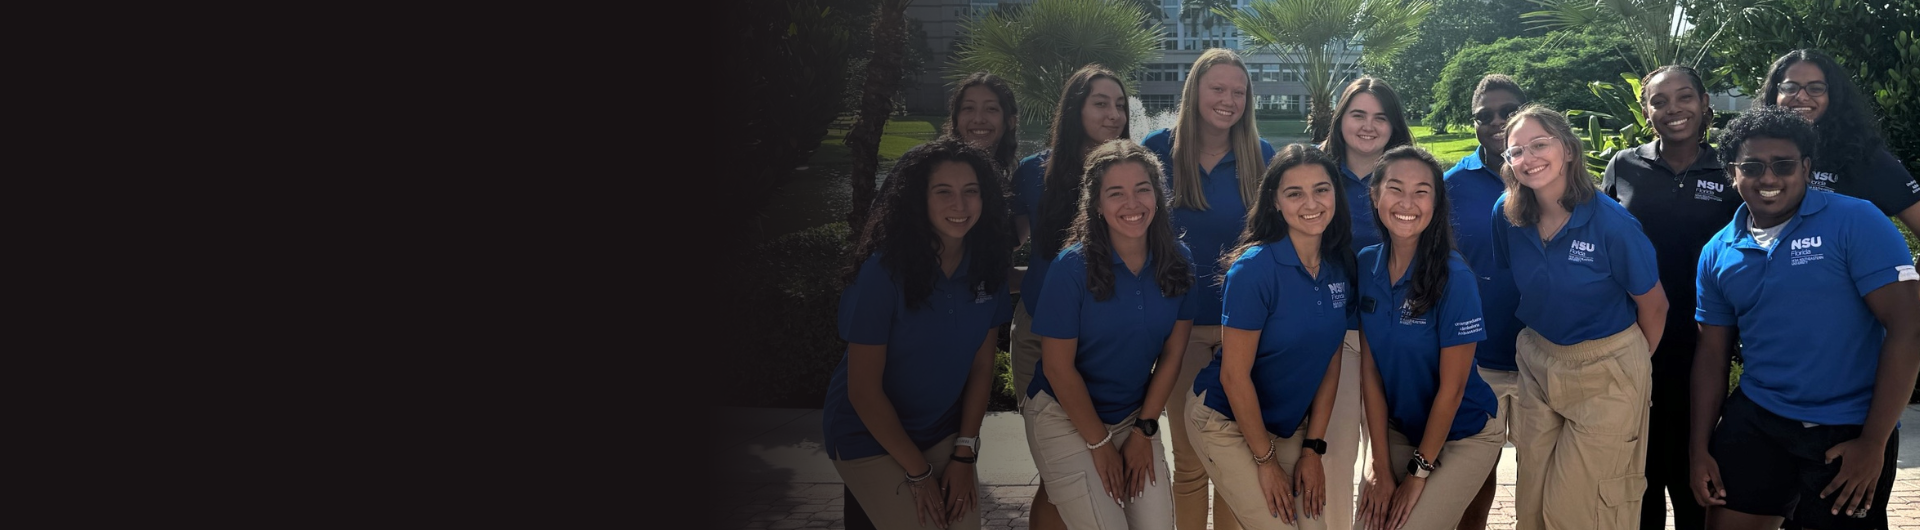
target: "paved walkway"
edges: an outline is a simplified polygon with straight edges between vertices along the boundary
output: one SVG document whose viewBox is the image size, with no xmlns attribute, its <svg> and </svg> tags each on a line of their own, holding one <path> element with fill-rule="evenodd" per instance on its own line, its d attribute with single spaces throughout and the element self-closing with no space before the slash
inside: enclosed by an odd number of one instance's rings
<svg viewBox="0 0 1920 530">
<path fill-rule="evenodd" d="M 734 479 L 722 494 L 730 507 L 722 517 L 722 528 L 784 529 L 795 528 L 843 529 L 843 485 L 821 446 L 821 419 L 819 409 L 732 408 L 723 410 L 731 429 L 718 440 L 729 445 L 731 467 L 725 469 Z M 982 427 L 982 456 L 978 470 L 982 486 L 981 509 L 986 530 L 1026 529 L 1029 506 L 1039 484 L 1019 416 L 1011 412 L 989 413 Z M 1920 468 L 1920 436 L 1903 437 L 1890 512 L 1891 529 L 1920 530 Z M 1508 530 L 1513 529 L 1514 451 L 1510 446 L 1502 452 L 1497 500 L 1489 519 L 1489 529 Z M 1920 425 L 1920 405 L 1909 405 L 1903 415 L 1903 425 Z"/>
</svg>

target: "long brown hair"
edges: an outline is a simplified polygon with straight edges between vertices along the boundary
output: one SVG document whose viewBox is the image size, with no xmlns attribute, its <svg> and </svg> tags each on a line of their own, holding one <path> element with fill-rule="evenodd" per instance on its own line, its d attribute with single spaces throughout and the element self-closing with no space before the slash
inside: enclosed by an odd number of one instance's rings
<svg viewBox="0 0 1920 530">
<path fill-rule="evenodd" d="M 1112 80 L 1121 87 L 1121 100 L 1114 103 L 1122 107 L 1121 116 L 1126 117 L 1126 85 L 1117 74 L 1098 64 L 1089 64 L 1074 73 L 1064 86 L 1060 103 L 1054 114 L 1050 134 L 1050 153 L 1044 168 L 1043 188 L 1038 220 L 1031 233 L 1036 259 L 1052 259 L 1062 247 L 1076 210 L 1077 191 L 1085 166 L 1087 134 L 1082 121 L 1083 111 L 1094 81 L 1101 79 Z M 1130 139 L 1129 126 L 1122 124 L 1120 139 Z"/>
<path fill-rule="evenodd" d="M 1155 195 L 1155 211 L 1146 235 L 1148 252 L 1155 264 L 1153 274 L 1163 296 L 1173 297 L 1185 294 L 1195 280 L 1193 269 L 1188 260 L 1180 253 L 1171 227 L 1168 197 L 1161 181 L 1163 173 L 1157 158 L 1151 151 L 1127 139 L 1116 139 L 1100 145 L 1087 155 L 1088 161 L 1079 188 L 1079 210 L 1071 227 L 1067 245 L 1082 244 L 1086 261 L 1088 290 L 1098 302 L 1110 299 L 1114 291 L 1114 277 L 1111 259 L 1111 243 L 1108 222 L 1099 212 L 1101 182 L 1110 168 L 1123 163 L 1138 163 L 1144 168 Z"/>
<path fill-rule="evenodd" d="M 1275 205 L 1283 174 L 1296 167 L 1316 166 L 1326 173 L 1333 187 L 1334 205 L 1329 223 L 1321 238 L 1320 250 L 1323 262 L 1330 260 L 1338 265 L 1351 285 L 1357 270 L 1355 253 L 1352 247 L 1352 220 L 1343 177 L 1339 173 L 1338 162 L 1328 153 L 1306 143 L 1295 143 L 1282 147 L 1269 165 L 1260 181 L 1259 194 L 1255 202 L 1248 205 L 1247 224 L 1234 247 L 1219 258 L 1219 268 L 1223 271 L 1230 270 L 1233 263 L 1251 248 L 1284 240 L 1290 233 L 1284 216 Z M 1224 286 L 1227 274 L 1222 273 L 1216 277 L 1217 284 Z"/>
<path fill-rule="evenodd" d="M 1413 138 L 1401 104 L 1394 89 L 1383 80 L 1370 76 L 1364 76 L 1349 84 L 1342 94 L 1331 125 L 1331 132 L 1319 148 L 1335 158 L 1340 163 L 1346 163 L 1348 146 L 1340 125 L 1357 95 L 1364 93 L 1373 95 L 1382 107 L 1382 111 L 1388 116 L 1390 132 L 1389 138 L 1382 151 L 1401 146 L 1413 144 Z M 1357 172 L 1368 168 L 1347 168 Z"/>
<path fill-rule="evenodd" d="M 1563 114 L 1539 104 L 1529 104 L 1518 111 L 1510 119 L 1505 129 L 1510 147 L 1531 139 L 1516 139 L 1512 134 L 1524 121 L 1535 120 L 1547 131 L 1548 135 L 1559 141 L 1571 159 L 1565 163 L 1564 176 L 1566 191 L 1557 202 L 1570 213 L 1578 205 L 1588 202 L 1597 192 L 1584 159 L 1584 142 L 1574 133 L 1568 120 Z M 1510 163 L 1502 165 L 1501 172 L 1508 196 L 1503 206 L 1503 213 L 1513 226 L 1530 226 L 1538 222 L 1540 213 L 1535 192 L 1520 183 Z"/>
<path fill-rule="evenodd" d="M 1204 120 L 1199 104 L 1200 78 L 1213 67 L 1223 65 L 1239 66 L 1244 76 L 1248 71 L 1242 59 L 1231 50 L 1216 48 L 1204 52 L 1193 65 L 1183 89 L 1178 123 L 1172 131 L 1171 168 L 1175 207 L 1204 211 L 1209 209 L 1199 171 L 1201 145 L 1198 130 Z M 1242 103 L 1243 115 L 1229 130 L 1229 147 L 1233 150 L 1240 179 L 1239 190 L 1243 204 L 1251 205 L 1258 195 L 1259 176 L 1267 163 L 1259 146 L 1260 139 L 1255 118 L 1253 84 L 1249 75 L 1246 79 L 1248 90 Z"/>
</svg>

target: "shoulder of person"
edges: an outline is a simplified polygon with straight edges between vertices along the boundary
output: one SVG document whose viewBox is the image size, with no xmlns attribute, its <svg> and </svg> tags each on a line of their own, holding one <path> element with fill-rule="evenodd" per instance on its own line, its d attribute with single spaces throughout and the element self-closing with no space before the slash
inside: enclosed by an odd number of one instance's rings
<svg viewBox="0 0 1920 530">
<path fill-rule="evenodd" d="M 1145 136 L 1141 141 L 1142 145 L 1150 149 L 1161 150 L 1169 150 L 1171 146 L 1173 133 L 1171 128 L 1163 128 L 1154 131 Z"/>
</svg>

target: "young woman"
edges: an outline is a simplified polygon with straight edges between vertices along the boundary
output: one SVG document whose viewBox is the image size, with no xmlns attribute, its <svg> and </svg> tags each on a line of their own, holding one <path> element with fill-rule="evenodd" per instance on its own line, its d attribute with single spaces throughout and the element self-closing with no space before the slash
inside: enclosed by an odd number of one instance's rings
<svg viewBox="0 0 1920 530">
<path fill-rule="evenodd" d="M 1250 77 L 1241 58 L 1232 51 L 1218 48 L 1205 51 L 1193 65 L 1184 87 L 1177 127 L 1151 132 L 1141 143 L 1156 154 L 1170 174 L 1174 193 L 1171 220 L 1175 232 L 1196 255 L 1199 306 L 1182 362 L 1180 375 L 1167 410 L 1173 425 L 1184 424 L 1185 402 L 1195 376 L 1211 360 L 1220 343 L 1221 292 L 1217 280 L 1220 269 L 1219 260 L 1245 228 L 1247 204 L 1253 204 L 1266 163 L 1275 154 L 1271 145 L 1259 136 L 1254 116 Z M 1177 529 L 1206 530 L 1208 522 L 1208 474 L 1198 459 L 1184 428 L 1171 432 L 1174 453 L 1173 484 Z M 1238 529 L 1222 496 L 1213 497 L 1214 530 Z"/>
<path fill-rule="evenodd" d="M 991 154 L 996 165 L 1004 171 L 1011 171 L 1017 161 L 1018 109 L 1011 88 L 1003 79 L 982 70 L 961 80 L 949 103 L 949 117 L 945 132 Z"/>
<path fill-rule="evenodd" d="M 1868 110 L 1866 97 L 1832 59 L 1818 50 L 1800 49 L 1785 54 L 1773 63 L 1763 84 L 1759 101 L 1770 106 L 1781 106 L 1797 112 L 1815 125 L 1820 137 L 1819 158 L 1815 159 L 1810 185 L 1814 188 L 1868 200 L 1888 216 L 1897 217 L 1911 230 L 1920 231 L 1920 184 L 1885 146 L 1877 122 Z"/>
<path fill-rule="evenodd" d="M 1077 206 L 1087 153 L 1098 146 L 1115 139 L 1129 138 L 1127 93 L 1117 74 L 1093 63 L 1075 72 L 1064 85 L 1060 102 L 1053 115 L 1048 149 L 1024 159 L 1013 175 L 1014 225 L 1020 241 L 1029 246 L 1028 268 L 1020 278 L 1021 303 L 1016 306 L 1010 344 L 1011 378 L 1024 411 L 1026 392 L 1037 371 L 1036 365 L 1042 356 L 1042 338 L 1032 331 L 1050 266 L 1065 241 Z M 1060 519 L 1043 488 L 1036 494 L 1029 524 L 1036 530 L 1060 528 Z"/>
<path fill-rule="evenodd" d="M 1643 487 L 1651 380 L 1650 347 L 1660 342 L 1668 306 L 1658 278 L 1654 250 L 1635 219 L 1613 199 L 1597 193 L 1585 164 L 1582 143 L 1561 113 L 1531 104 L 1515 114 L 1507 125 L 1506 192 L 1494 206 L 1502 213 L 1494 219 L 1496 261 L 1511 271 L 1520 295 L 1518 316 L 1526 325 L 1515 346 L 1521 384 L 1510 426 L 1520 465 L 1516 497 L 1519 527 L 1622 528 L 1638 524 Z"/>
<path fill-rule="evenodd" d="M 1704 85 L 1693 68 L 1678 65 L 1661 67 L 1643 77 L 1640 102 L 1657 135 L 1656 141 L 1617 153 L 1606 167 L 1601 186 L 1603 193 L 1619 201 L 1640 223 L 1656 252 L 1660 282 L 1669 302 L 1665 330 L 1652 358 L 1652 400 L 1647 461 L 1644 467 L 1647 481 L 1640 522 L 1642 528 L 1665 527 L 1668 498 L 1671 494 L 1675 527 L 1681 530 L 1700 530 L 1705 527 L 1704 508 L 1686 500 L 1689 495 L 1686 485 L 1689 387 L 1697 335 L 1693 320 L 1695 272 L 1702 246 L 1731 219 L 1741 199 L 1727 183 L 1724 167 L 1704 138 L 1713 116 Z"/>
<path fill-rule="evenodd" d="M 1012 252 L 1007 211 L 994 166 L 985 153 L 953 138 L 941 138 L 905 153 L 883 186 L 870 222 L 854 252 L 839 313 L 840 334 L 850 344 L 830 383 L 822 419 L 827 454 L 869 518 L 883 529 L 933 524 L 942 528 L 979 528 L 974 465 L 998 340 L 997 327 L 1011 320 L 1012 309 L 1006 275 Z"/>
<path fill-rule="evenodd" d="M 1429 153 L 1417 147 L 1405 146 L 1389 150 L 1374 169 L 1371 190 L 1378 230 L 1388 241 L 1361 250 L 1358 255 L 1358 285 L 1363 387 L 1374 462 L 1361 503 L 1361 518 L 1368 528 L 1453 529 L 1498 460 L 1506 438 L 1494 393 L 1475 371 L 1475 345 L 1486 338 L 1475 273 L 1452 247 L 1452 223 L 1441 166 Z"/>
<path fill-rule="evenodd" d="M 1235 519 L 1247 528 L 1327 528 L 1329 520 L 1321 516 L 1329 498 L 1347 493 L 1329 486 L 1323 456 L 1342 364 L 1340 358 L 1345 331 L 1353 325 L 1351 223 L 1335 160 L 1317 148 L 1295 143 L 1284 148 L 1265 172 L 1250 220 L 1237 245 L 1220 259 L 1226 270 L 1221 353 L 1196 377 L 1182 426 L 1216 487 L 1215 494 L 1225 498 L 1234 516 L 1216 512 L 1213 520 Z"/>
<path fill-rule="evenodd" d="M 1490 387 L 1498 404 L 1496 422 L 1502 424 L 1503 441 L 1508 440 L 1511 413 L 1518 391 L 1518 374 L 1515 359 L 1515 345 L 1518 333 L 1524 327 L 1515 315 L 1518 297 L 1510 272 L 1496 265 L 1492 241 L 1496 234 L 1491 228 L 1492 205 L 1506 190 L 1499 170 L 1505 165 L 1502 155 L 1507 148 L 1505 127 L 1511 117 L 1528 99 L 1514 79 L 1502 74 L 1489 74 L 1480 80 L 1471 99 L 1475 133 L 1479 144 L 1474 154 L 1460 160 L 1445 176 L 1457 249 L 1479 277 L 1479 289 L 1487 337 L 1475 349 L 1476 372 Z M 1484 530 L 1496 492 L 1496 470 L 1489 470 L 1487 478 L 1461 518 L 1459 530 Z"/>
<path fill-rule="evenodd" d="M 1920 279 L 1895 227 L 1867 201 L 1809 188 L 1808 171 L 1819 164 L 1818 136 L 1805 120 L 1779 107 L 1759 106 L 1730 122 L 1718 153 L 1735 177 L 1732 183 L 1744 200 L 1733 220 L 1709 241 L 1698 263 L 1697 319 L 1701 327 L 1693 384 L 1690 486 L 1697 502 L 1712 506 L 1706 521 L 1716 530 L 1780 528 L 1784 515 L 1803 527 L 1827 530 L 1882 528 L 1893 488 L 1900 443 L 1897 425 L 1920 363 Z M 1737 389 L 1727 394 L 1728 357 L 1737 329 L 1744 364 Z"/>
<path fill-rule="evenodd" d="M 1412 144 L 1412 136 L 1396 93 L 1386 82 L 1370 76 L 1364 76 L 1347 85 L 1334 116 L 1337 125 L 1321 147 L 1338 162 L 1351 213 L 1353 249 L 1381 243 L 1373 218 L 1373 209 L 1368 194 L 1370 174 L 1357 174 L 1356 171 L 1371 171 L 1386 150 Z M 1350 484 L 1354 482 L 1353 471 L 1364 441 L 1360 400 L 1359 331 L 1353 328 L 1346 336 L 1341 380 L 1333 411 L 1333 424 L 1329 429 L 1328 471 L 1330 484 Z M 1329 526 L 1337 530 L 1349 528 L 1354 512 L 1352 495 L 1332 495 Z"/>
<path fill-rule="evenodd" d="M 1183 353 L 1195 307 L 1188 295 L 1194 280 L 1189 251 L 1172 236 L 1158 164 L 1150 152 L 1128 140 L 1106 142 L 1088 155 L 1076 214 L 1067 244 L 1053 263 L 1041 299 L 1047 310 L 1035 317 L 1035 332 L 1043 337 L 1043 354 L 1023 408 L 1030 448 L 1049 499 L 1069 529 L 1145 528 L 1160 529 L 1172 527 L 1172 508 L 1158 420 L 1178 373 L 1178 357 Z"/>
</svg>

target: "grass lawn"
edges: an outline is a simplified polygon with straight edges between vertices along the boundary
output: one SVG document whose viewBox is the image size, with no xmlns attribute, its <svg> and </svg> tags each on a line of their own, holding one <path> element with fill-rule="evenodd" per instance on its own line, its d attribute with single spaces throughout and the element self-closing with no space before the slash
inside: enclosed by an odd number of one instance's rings
<svg viewBox="0 0 1920 530">
<path fill-rule="evenodd" d="M 878 155 L 884 160 L 896 160 L 909 149 L 938 137 L 940 127 L 945 118 L 941 116 L 897 116 L 888 121 L 884 129 Z M 850 153 L 843 142 L 853 123 L 852 118 L 843 118 L 831 124 L 826 135 L 817 151 L 809 161 L 809 165 L 822 166 L 850 166 Z"/>
<path fill-rule="evenodd" d="M 1415 144 L 1426 149 L 1442 162 L 1443 167 L 1449 168 L 1461 159 L 1470 155 L 1478 146 L 1478 140 L 1469 128 L 1456 128 L 1454 133 L 1443 135 L 1434 135 L 1428 127 L 1414 122 L 1411 126 Z M 1258 127 L 1262 136 L 1277 147 L 1290 143 L 1307 141 L 1304 120 L 1258 120 Z"/>
</svg>

